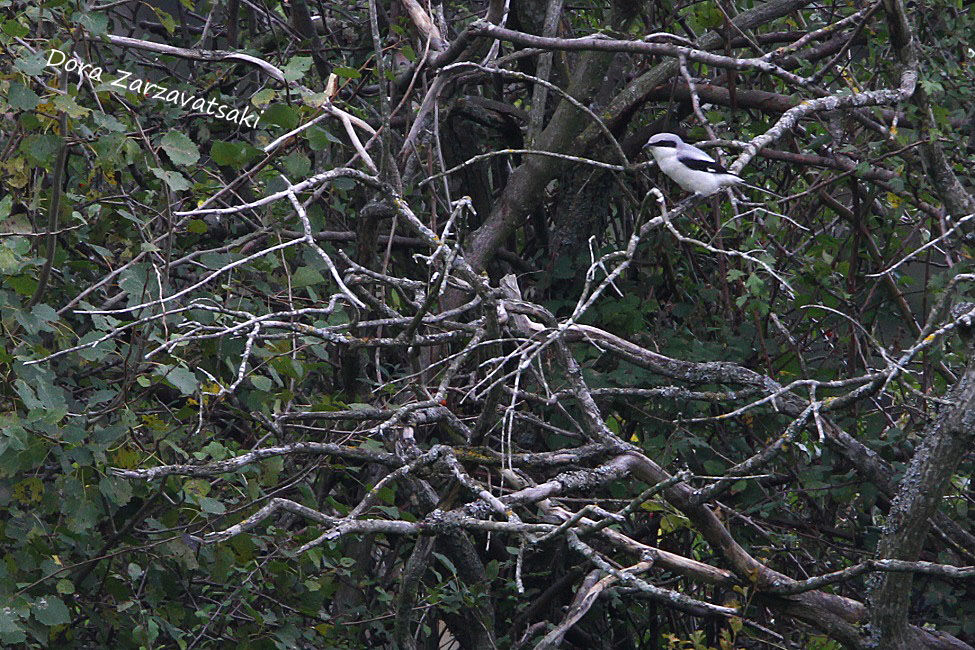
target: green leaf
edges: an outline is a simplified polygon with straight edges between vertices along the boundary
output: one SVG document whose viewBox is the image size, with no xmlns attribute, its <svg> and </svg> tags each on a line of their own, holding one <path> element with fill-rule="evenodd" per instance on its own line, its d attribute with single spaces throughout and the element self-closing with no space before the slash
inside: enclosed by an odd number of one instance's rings
<svg viewBox="0 0 975 650">
<path fill-rule="evenodd" d="M 70 615 L 67 608 L 64 603 L 59 597 L 50 594 L 38 598 L 34 603 L 33 608 L 33 612 L 36 619 L 41 623 L 49 626 L 66 624 L 70 622 Z"/>
<path fill-rule="evenodd" d="M 304 131 L 304 135 L 308 142 L 310 148 L 314 151 L 320 151 L 326 148 L 329 142 L 334 143 L 341 144 L 341 140 L 326 130 L 317 126 L 312 126 Z"/>
<path fill-rule="evenodd" d="M 54 134 L 35 134 L 25 138 L 19 149 L 32 161 L 39 166 L 49 167 L 53 165 L 57 152 L 62 142 L 62 138 Z"/>
<path fill-rule="evenodd" d="M 192 478 L 183 483 L 183 489 L 186 494 L 198 498 L 204 497 L 208 495 L 211 489 L 211 486 L 209 482 L 200 478 Z"/>
<path fill-rule="evenodd" d="M 133 495 L 133 489 L 129 481 L 121 478 L 105 476 L 99 481 L 99 488 L 102 494 L 106 496 L 109 500 L 117 505 L 122 506 L 126 505 L 131 499 Z"/>
<path fill-rule="evenodd" d="M 92 529 L 101 514 L 101 511 L 97 504 L 90 501 L 84 501 L 77 505 L 73 505 L 66 522 L 69 530 L 76 533 L 80 533 Z"/>
<path fill-rule="evenodd" d="M 251 103 L 256 106 L 264 106 L 268 104 L 277 96 L 277 92 L 271 88 L 266 88 L 254 94 L 251 98 Z"/>
<path fill-rule="evenodd" d="M 226 513 L 226 507 L 219 501 L 213 498 L 207 497 L 202 497 L 198 500 L 202 511 L 206 512 L 206 513 L 219 515 Z"/>
<path fill-rule="evenodd" d="M 90 109 L 80 106 L 73 97 L 66 95 L 57 95 L 54 100 L 53 103 L 58 109 L 67 113 L 70 118 L 77 119 L 83 117 L 90 113 Z"/>
<path fill-rule="evenodd" d="M 160 169 L 161 168 L 150 167 L 149 170 L 158 178 L 166 183 L 172 191 L 182 191 L 190 188 L 190 184 L 187 179 L 178 172 Z"/>
<path fill-rule="evenodd" d="M 211 146 L 210 152 L 211 158 L 219 165 L 228 166 L 238 171 L 261 154 L 260 150 L 245 142 L 229 142 L 216 140 Z"/>
<path fill-rule="evenodd" d="M 16 293 L 22 296 L 29 296 L 33 295 L 37 287 L 37 280 L 31 276 L 19 275 L 21 276 L 7 277 L 6 282 L 10 287 L 14 289 Z"/>
<path fill-rule="evenodd" d="M 167 12 L 155 7 L 151 7 L 155 13 L 160 22 L 170 34 L 175 33 L 176 23 L 171 14 L 167 13 Z"/>
<path fill-rule="evenodd" d="M 25 237 L 13 237 L 0 242 L 0 274 L 7 275 L 14 275 L 20 272 L 28 264 L 30 260 L 29 256 L 31 248 L 30 244 Z"/>
<path fill-rule="evenodd" d="M 268 392 L 272 390 L 273 386 L 273 383 L 271 379 L 262 375 L 251 375 L 250 380 L 255 388 L 264 392 Z"/>
<path fill-rule="evenodd" d="M 161 375 L 184 395 L 191 395 L 195 393 L 199 384 L 195 373 L 185 368 L 179 367 L 162 367 L 156 372 Z"/>
<path fill-rule="evenodd" d="M 54 332 L 55 328 L 49 324 L 59 320 L 57 313 L 52 307 L 46 304 L 35 305 L 31 310 L 30 315 L 31 326 L 36 329 L 34 333 L 42 331 Z M 19 315 L 24 312 L 18 312 Z"/>
<path fill-rule="evenodd" d="M 340 66 L 333 68 L 333 72 L 336 76 L 349 79 L 357 79 L 361 78 L 361 73 L 357 69 L 348 67 Z"/>
<path fill-rule="evenodd" d="M 289 82 L 296 81 L 302 77 L 310 69 L 313 59 L 309 57 L 296 56 L 291 58 L 282 71 L 284 75 L 285 80 Z"/>
<path fill-rule="evenodd" d="M 290 130 L 296 127 L 299 121 L 299 115 L 297 109 L 285 104 L 278 103 L 270 105 L 261 115 L 259 120 L 259 124 L 277 126 Z"/>
<path fill-rule="evenodd" d="M 123 271 L 120 275 L 119 287 L 126 293 L 130 299 L 131 304 L 138 304 L 142 302 L 144 298 L 152 299 L 151 290 L 151 286 L 149 282 L 147 265 L 143 264 L 136 264 Z M 109 329 L 109 327 L 105 327 L 102 329 Z"/>
<path fill-rule="evenodd" d="M 155 620 L 150 618 L 145 625 L 141 624 L 135 627 L 133 631 L 133 637 L 142 643 L 142 647 L 154 647 L 154 641 L 158 638 L 159 630 L 159 625 Z"/>
<path fill-rule="evenodd" d="M 100 135 L 92 145 L 95 152 L 94 161 L 96 166 L 105 170 L 117 170 L 125 164 L 121 157 L 121 153 L 125 145 L 125 138 L 121 133 L 115 132 Z M 126 211 L 120 209 L 119 214 L 142 225 L 136 220 Z"/>
<path fill-rule="evenodd" d="M 281 160 L 289 175 L 299 178 L 309 176 L 311 172 L 311 162 L 309 158 L 303 154 L 298 152 L 293 152 Z"/>
<path fill-rule="evenodd" d="M 170 131 L 161 139 L 160 144 L 172 161 L 176 164 L 185 166 L 194 164 L 199 160 L 200 154 L 197 145 L 190 140 L 186 135 L 176 131 Z"/>
<path fill-rule="evenodd" d="M 19 617 L 12 607 L 0 607 L 0 642 L 6 645 L 19 644 L 26 642 L 26 636 L 23 628 L 18 621 Z"/>
<path fill-rule="evenodd" d="M 113 426 L 104 427 L 97 430 L 93 437 L 96 444 L 104 445 L 106 446 L 110 445 L 127 433 L 127 428 L 122 425 L 111 425 Z"/>
<path fill-rule="evenodd" d="M 53 411 L 63 409 L 66 403 L 62 389 L 53 385 L 42 377 L 38 376 L 33 378 L 30 384 L 20 378 L 16 379 L 14 383 L 15 390 L 29 410 Z"/>
<path fill-rule="evenodd" d="M 107 33 L 108 21 L 108 16 L 103 12 L 86 12 L 82 13 L 78 12 L 73 15 L 71 18 L 95 36 Z"/>
<path fill-rule="evenodd" d="M 321 284 L 326 281 L 320 272 L 312 267 L 305 266 L 297 269 L 292 276 L 292 287 L 299 288 Z"/>
<path fill-rule="evenodd" d="M 227 448 L 218 441 L 212 441 L 202 448 L 203 451 L 216 461 L 220 461 L 226 459 L 230 454 Z"/>
<path fill-rule="evenodd" d="M 113 116 L 99 111 L 94 111 L 92 115 L 94 121 L 96 125 L 107 130 L 119 133 L 125 132 L 127 130 L 124 124 Z"/>
<path fill-rule="evenodd" d="M 31 110 L 35 108 L 40 101 L 40 97 L 29 88 L 18 82 L 11 82 L 7 100 L 11 107 L 18 110 Z"/>
<path fill-rule="evenodd" d="M 694 8 L 693 15 L 697 24 L 704 28 L 710 29 L 714 29 L 724 23 L 724 15 L 716 7 L 706 4 L 703 5 L 699 4 Z"/>
<path fill-rule="evenodd" d="M 25 36 L 29 33 L 29 29 L 14 20 L 7 20 L 3 22 L 2 31 L 10 36 L 23 38 Z"/>
<path fill-rule="evenodd" d="M 19 71 L 30 76 L 37 76 L 41 74 L 46 66 L 46 60 L 43 51 L 39 50 L 30 54 L 25 54 L 16 60 L 14 67 Z"/>
<path fill-rule="evenodd" d="M 449 558 L 442 554 L 437 552 L 433 552 L 433 554 L 452 574 L 456 575 L 457 571 L 455 566 Z"/>
<path fill-rule="evenodd" d="M 500 565 L 497 559 L 493 559 L 485 565 L 485 575 L 489 580 L 493 580 L 497 578 L 499 574 Z"/>
</svg>

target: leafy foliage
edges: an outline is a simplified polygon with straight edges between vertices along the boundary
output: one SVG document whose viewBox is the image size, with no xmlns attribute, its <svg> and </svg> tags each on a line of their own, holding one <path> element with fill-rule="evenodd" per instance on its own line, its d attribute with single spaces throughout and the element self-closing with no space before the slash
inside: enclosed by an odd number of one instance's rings
<svg viewBox="0 0 975 650">
<path fill-rule="evenodd" d="M 776 128 L 788 106 L 896 87 L 906 65 L 883 8 L 795 2 L 774 17 L 734 30 L 728 24 L 759 11 L 750 3 L 590 3 L 566 8 L 547 31 L 546 3 L 512 2 L 508 36 L 478 34 L 500 3 L 444 3 L 424 23 L 405 2 L 373 2 L 380 43 L 373 43 L 369 3 L 264 0 L 260 14 L 236 2 L 81 3 L 4 1 L 0 87 L 0 374 L 0 542 L 0 645 L 32 647 L 433 647 L 439 638 L 472 648 L 525 646 L 678 648 L 795 647 L 831 649 L 851 642 L 842 625 L 784 608 L 767 577 L 773 571 L 800 580 L 872 560 L 894 529 L 891 502 L 912 487 L 904 477 L 970 371 L 969 349 L 941 308 L 970 277 L 964 215 L 953 208 L 970 191 L 971 9 L 945 0 L 912 7 L 920 88 L 909 100 L 811 113 L 764 148 L 742 174 L 788 199 L 683 202 L 664 176 L 634 164 L 649 133 L 671 130 L 701 142 L 716 136 L 746 142 Z M 714 56 L 767 57 L 788 74 L 694 56 L 655 79 L 678 56 L 550 46 L 550 71 L 517 35 L 604 36 L 633 41 L 662 30 L 678 33 Z M 950 468 L 934 517 L 947 541 L 929 535 L 916 560 L 971 566 L 971 454 L 967 447 Z M 909 583 L 910 620 L 975 644 L 973 583 L 930 572 Z M 749 574 L 673 490 L 637 498 L 664 479 L 609 465 L 635 453 L 699 491 L 722 486 L 709 503 L 716 523 L 762 567 Z M 862 602 L 881 580 L 867 571 L 818 589 Z M 557 524 L 585 508 L 589 523 L 629 507 L 604 527 L 636 544 Z M 578 101 L 529 81 L 454 60 L 544 76 Z M 609 582 L 577 620 L 560 627 L 597 579 Z M 843 620 L 868 648 L 872 610 Z M 714 609 L 677 607 L 630 576 Z M 197 50 L 193 56 L 118 40 L 132 31 L 139 40 Z M 498 290 L 503 275 L 517 271 L 524 302 Z M 626 569 L 660 551 L 688 562 Z M 525 313 L 559 337 L 517 329 Z M 47 65 L 53 50 L 77 55 L 82 63 Z M 551 487 L 552 494 L 506 502 L 535 485 Z M 746 472 L 739 464 L 768 448 L 775 452 Z M 458 48 L 436 48 L 433 30 Z M 655 189 L 674 218 L 662 219 Z"/>
</svg>

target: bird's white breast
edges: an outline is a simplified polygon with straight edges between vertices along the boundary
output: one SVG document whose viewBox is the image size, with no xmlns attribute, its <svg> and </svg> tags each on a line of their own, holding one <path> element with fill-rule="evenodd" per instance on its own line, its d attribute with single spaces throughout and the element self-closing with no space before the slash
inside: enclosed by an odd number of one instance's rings
<svg viewBox="0 0 975 650">
<path fill-rule="evenodd" d="M 680 187 L 686 191 L 704 194 L 710 194 L 719 190 L 722 185 L 718 176 L 708 173 L 690 169 L 678 161 L 675 155 L 657 161 L 661 170 L 677 183 Z"/>
</svg>

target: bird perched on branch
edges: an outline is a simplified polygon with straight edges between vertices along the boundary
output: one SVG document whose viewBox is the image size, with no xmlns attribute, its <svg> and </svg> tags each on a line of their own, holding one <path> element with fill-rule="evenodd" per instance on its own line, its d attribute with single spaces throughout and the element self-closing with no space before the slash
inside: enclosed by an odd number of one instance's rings
<svg viewBox="0 0 975 650">
<path fill-rule="evenodd" d="M 775 196 L 772 192 L 745 182 L 741 177 L 726 170 L 709 155 L 695 146 L 684 143 L 680 137 L 671 133 L 658 133 L 651 137 L 644 147 L 652 154 L 662 172 L 672 179 L 684 190 L 705 196 L 712 194 L 725 187 L 740 184 Z"/>
</svg>

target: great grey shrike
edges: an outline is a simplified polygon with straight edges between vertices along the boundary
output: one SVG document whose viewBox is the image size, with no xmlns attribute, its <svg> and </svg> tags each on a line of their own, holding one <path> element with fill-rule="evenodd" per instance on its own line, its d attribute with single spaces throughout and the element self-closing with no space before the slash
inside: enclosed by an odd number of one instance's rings
<svg viewBox="0 0 975 650">
<path fill-rule="evenodd" d="M 748 184 L 737 175 L 727 171 L 709 155 L 697 147 L 684 143 L 680 137 L 671 133 L 659 133 L 652 136 L 644 147 L 652 154 L 661 171 L 677 183 L 684 190 L 705 196 L 712 194 L 727 186 L 742 185 L 764 192 L 772 194 L 765 189 Z"/>
</svg>

